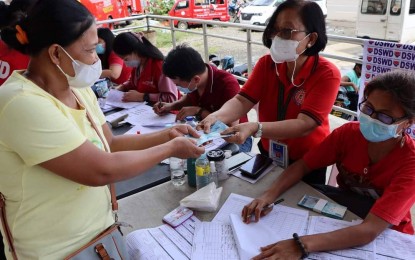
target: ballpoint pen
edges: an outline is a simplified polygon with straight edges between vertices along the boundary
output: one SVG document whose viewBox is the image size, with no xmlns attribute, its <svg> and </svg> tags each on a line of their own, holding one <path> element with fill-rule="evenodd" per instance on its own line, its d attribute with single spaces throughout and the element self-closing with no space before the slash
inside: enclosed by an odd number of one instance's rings
<svg viewBox="0 0 415 260">
<path fill-rule="evenodd" d="M 263 210 L 266 210 L 273 207 L 273 206 L 278 204 L 284 201 L 284 199 L 282 198 L 280 199 L 279 199 L 272 203 L 267 205 L 268 206 L 263 207 L 262 211 Z"/>
<path fill-rule="evenodd" d="M 269 209 L 273 207 L 273 206 L 278 204 L 284 201 L 284 199 L 282 198 L 277 200 L 276 201 L 265 206 L 261 209 L 261 212 Z M 254 212 L 248 217 L 255 217 L 255 212 Z"/>
</svg>

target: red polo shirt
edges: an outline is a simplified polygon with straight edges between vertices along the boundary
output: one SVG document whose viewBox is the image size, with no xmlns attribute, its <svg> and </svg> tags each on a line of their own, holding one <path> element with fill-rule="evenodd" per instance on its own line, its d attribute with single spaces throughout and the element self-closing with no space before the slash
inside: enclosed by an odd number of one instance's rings
<svg viewBox="0 0 415 260">
<path fill-rule="evenodd" d="M 331 110 L 338 92 L 341 76 L 339 71 L 336 66 L 324 58 L 319 56 L 313 56 L 308 58 L 300 71 L 294 80 L 296 85 L 304 84 L 296 88 L 285 75 L 287 75 L 287 63 L 278 64 L 277 66 L 279 77 L 276 72 L 276 65 L 272 60 L 270 55 L 264 55 L 255 66 L 252 74 L 241 90 L 240 94 L 254 103 L 259 103 L 258 111 L 259 122 L 270 122 L 277 121 L 279 88 L 280 81 L 284 87 L 284 105 L 287 104 L 285 119 L 296 119 L 300 113 L 302 113 L 314 119 L 318 125 L 310 134 L 304 137 L 285 139 L 280 140 L 288 145 L 289 157 L 292 160 L 298 160 L 311 148 L 319 144 L 329 133 L 329 124 L 328 115 Z M 262 145 L 268 152 L 269 146 L 269 139 L 265 138 L 261 138 Z M 287 100 L 290 92 L 292 92 L 291 99 Z"/>
<path fill-rule="evenodd" d="M 167 77 L 162 73 L 162 68 L 163 60 L 148 58 L 144 66 L 143 70 L 139 73 L 139 68 L 133 68 L 130 79 L 123 84 L 127 90 L 135 90 L 141 93 L 149 93 L 150 101 L 153 102 L 161 101 L 170 103 L 175 101 L 181 96 L 175 84 Z"/>
<path fill-rule="evenodd" d="M 112 81 L 117 84 L 121 84 L 127 81 L 130 77 L 132 69 L 131 67 L 127 67 L 124 62 L 119 56 L 114 53 L 116 52 L 111 52 L 108 58 L 108 62 L 109 66 L 115 65 L 119 65 L 122 66 L 122 70 L 120 75 L 117 79 L 111 78 Z"/>
<path fill-rule="evenodd" d="M 194 91 L 188 94 L 189 99 L 190 98 L 192 106 L 198 106 L 212 113 L 220 109 L 223 105 L 225 103 L 239 93 L 240 89 L 240 85 L 236 79 L 233 75 L 223 70 L 220 70 L 213 66 L 206 64 L 206 66 L 208 69 L 208 80 L 207 85 L 201 97 L 198 92 Z M 247 116 L 240 117 L 240 123 L 247 122 Z"/>
<path fill-rule="evenodd" d="M 28 65 L 30 58 L 30 57 L 8 47 L 4 42 L 0 40 L 0 87 L 12 73 L 15 70 L 19 70 L 26 69 Z"/>
</svg>

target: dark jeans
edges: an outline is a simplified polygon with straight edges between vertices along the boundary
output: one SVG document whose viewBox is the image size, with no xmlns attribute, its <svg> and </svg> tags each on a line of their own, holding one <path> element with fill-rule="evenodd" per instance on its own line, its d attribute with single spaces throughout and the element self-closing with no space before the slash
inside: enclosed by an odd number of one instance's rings
<svg viewBox="0 0 415 260">
<path fill-rule="evenodd" d="M 347 92 L 346 94 L 350 102 L 349 106 L 347 107 L 351 110 L 356 112 L 357 110 L 359 96 L 358 93 L 357 93 L 353 91 L 354 92 Z"/>
<path fill-rule="evenodd" d="M 326 182 L 326 172 L 327 168 L 325 167 L 317 169 L 316 169 L 309 173 L 301 179 L 305 182 L 311 185 L 316 184 L 320 184 L 324 185 Z M 269 154 L 262 146 L 261 142 L 258 142 L 258 146 L 260 153 L 266 156 L 269 156 Z M 290 160 L 289 159 L 289 163 L 290 165 L 296 161 Z"/>
<path fill-rule="evenodd" d="M 367 215 L 375 202 L 376 201 L 372 198 L 355 193 L 355 192 L 343 190 L 337 187 L 330 186 L 326 185 L 310 185 L 319 191 L 339 204 L 345 206 L 352 212 L 361 218 L 364 219 Z"/>
</svg>

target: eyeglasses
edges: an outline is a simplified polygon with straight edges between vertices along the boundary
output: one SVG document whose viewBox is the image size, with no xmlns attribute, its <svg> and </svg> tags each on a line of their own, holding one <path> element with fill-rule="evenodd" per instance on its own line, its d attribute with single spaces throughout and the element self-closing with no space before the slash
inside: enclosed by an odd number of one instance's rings
<svg viewBox="0 0 415 260">
<path fill-rule="evenodd" d="M 271 38 L 273 38 L 276 36 L 277 36 L 283 39 L 289 40 L 292 38 L 292 34 L 295 33 L 302 32 L 307 33 L 307 31 L 301 30 L 291 29 L 287 28 L 279 29 L 273 29 L 275 28 L 271 29 L 270 34 Z"/>
<path fill-rule="evenodd" d="M 369 116 L 372 116 L 375 112 L 376 116 L 375 118 L 385 124 L 389 125 L 406 118 L 408 116 L 404 116 L 399 118 L 394 118 L 390 116 L 380 112 L 378 112 L 372 108 L 372 107 L 367 104 L 366 105 L 366 101 L 363 101 L 363 102 L 359 104 L 359 110 L 363 113 Z"/>
</svg>

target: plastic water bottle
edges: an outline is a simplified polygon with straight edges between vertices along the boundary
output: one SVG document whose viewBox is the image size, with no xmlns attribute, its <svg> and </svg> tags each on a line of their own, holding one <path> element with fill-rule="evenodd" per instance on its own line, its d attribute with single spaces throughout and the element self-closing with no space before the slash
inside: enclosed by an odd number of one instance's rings
<svg viewBox="0 0 415 260">
<path fill-rule="evenodd" d="M 196 171 L 196 186 L 198 190 L 209 184 L 211 181 L 211 176 L 210 171 L 209 162 L 206 157 L 202 156 L 204 157 L 199 157 L 196 161 L 195 165 Z"/>
<path fill-rule="evenodd" d="M 218 186 L 218 174 L 217 176 L 218 172 L 216 170 L 215 162 L 213 161 L 211 161 L 209 162 L 210 166 L 210 174 L 211 182 L 214 182 L 216 186 L 217 188 Z"/>
<path fill-rule="evenodd" d="M 197 122 L 194 116 L 187 116 L 185 119 L 185 124 L 187 124 L 193 127 L 194 129 L 197 125 Z"/>
<path fill-rule="evenodd" d="M 171 176 L 171 180 L 172 184 L 176 186 L 180 186 L 184 184 L 185 182 L 184 162 L 184 160 L 179 158 L 174 157 L 170 157 L 169 159 Z"/>
</svg>

